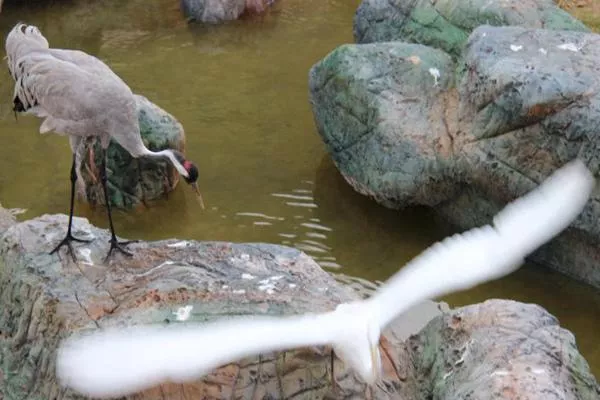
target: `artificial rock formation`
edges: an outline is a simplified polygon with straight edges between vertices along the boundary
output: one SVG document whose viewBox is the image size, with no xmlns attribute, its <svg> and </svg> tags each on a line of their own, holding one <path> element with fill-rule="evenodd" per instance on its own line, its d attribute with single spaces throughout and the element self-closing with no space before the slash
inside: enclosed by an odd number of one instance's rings
<svg viewBox="0 0 600 400">
<path fill-rule="evenodd" d="M 238 315 L 284 315 L 331 310 L 339 303 L 357 300 L 356 293 L 344 287 L 301 251 L 277 245 L 169 240 L 129 245 L 135 254 L 132 258 L 118 257 L 107 266 L 102 262 L 108 247 L 109 232 L 90 225 L 85 219 L 75 218 L 73 232 L 77 237 L 93 239 L 92 243 L 75 246 L 79 263 L 74 263 L 64 250 L 54 255 L 47 254 L 58 240 L 62 239 L 67 219 L 66 215 L 46 215 L 19 224 L 7 222 L 0 238 L 0 399 L 82 399 L 70 390 L 59 387 L 55 377 L 55 356 L 59 341 L 74 332 L 147 323 L 192 323 Z M 586 362 L 578 352 L 572 334 L 558 326 L 556 319 L 538 306 L 494 299 L 488 302 L 445 312 L 428 323 L 422 331 L 405 341 L 409 332 L 402 316 L 384 332 L 380 345 L 384 370 L 383 380 L 370 391 L 339 359 L 335 364 L 336 390 L 331 385 L 330 351 L 326 348 L 299 349 L 236 360 L 195 381 L 184 384 L 165 384 L 131 396 L 126 399 L 220 399 L 224 398 L 319 399 L 330 398 L 363 399 L 370 395 L 372 399 L 424 398 L 451 399 L 466 397 L 481 399 L 499 399 L 510 393 L 517 398 L 536 400 L 560 398 L 597 399 L 600 393 Z"/>
<path fill-rule="evenodd" d="M 600 36 L 575 30 L 553 30 L 512 26 L 494 27 L 485 25 L 475 29 L 462 46 L 460 58 L 454 62 L 458 52 L 438 43 L 432 47 L 400 41 L 340 46 L 311 68 L 309 79 L 310 94 L 316 126 L 339 171 L 355 190 L 374 199 L 384 206 L 397 209 L 415 205 L 430 206 L 451 222 L 464 229 L 484 224 L 508 202 L 530 190 L 557 168 L 575 157 L 581 158 L 594 173 L 598 172 L 598 137 L 596 128 L 600 119 L 600 101 L 598 96 L 600 53 Z M 596 193 L 572 227 L 534 254 L 535 260 L 600 288 L 599 250 L 600 230 L 595 222 L 600 218 L 599 197 Z M 489 2 L 488 10 L 496 10 L 507 2 Z M 540 0 L 538 11 L 550 6 Z M 450 3 L 437 1 L 435 7 Z"/>
<path fill-rule="evenodd" d="M 571 30 L 588 32 L 589 28 L 555 4 L 553 0 L 473 0 L 469 1 L 459 0 L 440 0 L 436 1 L 424 0 L 409 1 L 399 0 L 363 0 L 356 12 L 354 22 L 354 35 L 356 43 L 365 43 L 395 41 L 404 41 L 438 48 L 446 52 L 456 59 L 460 57 L 463 47 L 472 31 L 480 25 L 509 26 L 517 26 L 558 30 Z"/>
</svg>

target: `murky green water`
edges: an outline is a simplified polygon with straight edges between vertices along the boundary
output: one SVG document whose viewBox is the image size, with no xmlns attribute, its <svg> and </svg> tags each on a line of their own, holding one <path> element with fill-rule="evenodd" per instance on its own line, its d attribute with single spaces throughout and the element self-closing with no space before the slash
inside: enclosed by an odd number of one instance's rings
<svg viewBox="0 0 600 400">
<path fill-rule="evenodd" d="M 156 202 L 151 208 L 116 214 L 116 229 L 121 236 L 153 240 L 173 237 L 208 240 L 281 243 L 301 248 L 332 272 L 374 280 L 383 280 L 426 247 L 452 231 L 425 209 L 409 210 L 401 213 L 388 210 L 353 192 L 336 173 L 316 132 L 308 102 L 307 74 L 310 66 L 338 45 L 352 41 L 352 17 L 360 0 L 284 0 L 266 17 L 211 27 L 187 24 L 182 17 L 176 0 L 107 0 L 62 2 L 21 10 L 7 5 L 0 17 L 2 37 L 19 19 L 39 26 L 54 47 L 76 47 L 103 58 L 132 88 L 175 115 L 186 128 L 188 156 L 197 162 L 201 171 L 200 183 L 208 209 L 200 210 L 190 189 L 181 185 L 167 200 Z M 21 207 L 29 210 L 22 218 L 68 211 L 70 152 L 66 138 L 38 133 L 39 122 L 30 116 L 15 123 L 11 110 L 12 81 L 6 72 L 0 74 L 0 201 L 7 207 Z M 600 377 L 600 347 L 595 343 L 600 326 L 600 292 L 539 267 L 528 266 L 506 278 L 444 299 L 454 306 L 478 302 L 490 298 L 508 298 L 541 304 L 559 318 L 563 326 L 575 332 L 580 349 Z M 107 228 L 105 212 L 77 204 L 75 213 Z"/>
</svg>

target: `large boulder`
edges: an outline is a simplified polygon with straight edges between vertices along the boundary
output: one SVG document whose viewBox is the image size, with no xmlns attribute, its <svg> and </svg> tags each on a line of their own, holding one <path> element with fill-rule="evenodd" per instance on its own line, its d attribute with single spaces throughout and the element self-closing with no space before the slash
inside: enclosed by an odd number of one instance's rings
<svg viewBox="0 0 600 400">
<path fill-rule="evenodd" d="M 163 196 L 174 189 L 179 180 L 179 174 L 168 159 L 144 157 L 134 158 L 116 142 L 111 140 L 108 150 L 108 162 L 107 166 L 109 199 L 112 206 L 122 208 L 131 208 Z M 185 135 L 182 125 L 170 114 L 140 95 L 136 95 L 140 132 L 144 143 L 151 151 L 158 151 L 166 149 L 174 149 L 181 152 L 185 152 Z M 102 153 L 99 138 L 90 138 L 81 149 L 81 163 L 79 170 L 82 178 L 79 182 L 79 188 L 78 192 L 81 198 L 93 204 L 105 204 L 104 195 L 100 178 L 100 170 Z"/>
<path fill-rule="evenodd" d="M 336 49 L 310 70 L 311 100 L 317 128 L 342 175 L 359 192 L 390 208 L 402 208 L 413 205 L 430 205 L 455 224 L 464 229 L 490 222 L 490 218 L 509 201 L 532 189 L 555 169 L 575 157 L 583 159 L 594 173 L 598 172 L 598 142 L 596 131 L 600 118 L 600 100 L 595 88 L 600 82 L 596 67 L 600 61 L 600 36 L 581 32 L 505 27 L 481 26 L 472 33 L 458 69 L 448 55 L 431 47 L 399 42 L 345 45 Z M 595 222 L 600 216 L 598 190 L 570 229 L 534 254 L 534 259 L 579 279 L 600 287 L 599 251 L 600 229 Z"/>
<path fill-rule="evenodd" d="M 0 237 L 0 399 L 78 399 L 82 397 L 58 387 L 55 377 L 55 355 L 59 340 L 74 332 L 135 324 L 197 322 L 243 314 L 283 315 L 330 310 L 341 302 L 356 300 L 357 295 L 343 287 L 306 255 L 294 249 L 275 245 L 169 240 L 131 245 L 135 257 L 119 258 L 107 266 L 101 262 L 107 250 L 109 234 L 80 218 L 74 218 L 74 235 L 93 239 L 92 243 L 75 246 L 80 262 L 74 264 L 64 251 L 51 256 L 47 252 L 63 237 L 67 215 L 46 215 L 10 226 Z M 384 380 L 371 391 L 372 399 L 425 398 L 457 398 L 456 393 L 471 393 L 471 398 L 492 399 L 489 389 L 499 380 L 506 379 L 516 396 L 541 396 L 550 391 L 577 392 L 582 400 L 597 398 L 597 385 L 581 355 L 577 352 L 572 335 L 558 326 L 556 320 L 539 307 L 513 302 L 491 301 L 478 306 L 455 310 L 433 320 L 420 334 L 403 343 L 411 332 L 402 316 L 387 330 L 381 341 Z M 166 384 L 126 398 L 131 399 L 159 399 L 286 398 L 307 399 L 338 398 L 365 399 L 367 389 L 341 361 L 335 362 L 336 392 L 332 390 L 329 351 L 325 347 L 259 355 L 234 362 L 217 369 L 201 379 L 187 384 Z M 424 312 L 431 312 L 429 305 L 419 309 L 421 326 Z"/>
<path fill-rule="evenodd" d="M 447 167 L 445 161 L 451 154 L 446 150 L 450 145 L 446 118 L 441 118 L 449 100 L 446 90 L 454 85 L 453 73 L 454 65 L 450 57 L 442 51 L 421 45 L 396 42 L 378 44 L 344 45 L 337 48 L 311 69 L 309 83 L 314 116 L 317 128 L 341 173 L 357 191 L 374 198 L 380 203 L 392 208 L 399 204 L 420 204 L 435 205 L 447 197 L 452 187 L 449 182 L 442 180 L 443 172 Z"/>
<path fill-rule="evenodd" d="M 426 0 L 407 1 L 403 0 L 363 0 L 356 12 L 354 22 L 354 35 L 356 43 L 364 43 L 394 41 L 403 41 L 417 43 L 441 49 L 447 52 L 454 58 L 459 58 L 464 44 L 472 30 L 483 24 L 499 26 L 508 25 L 559 30 L 590 31 L 585 25 L 560 8 L 551 0 L 507 0 L 503 1 L 487 0 L 440 0 L 436 1 Z"/>
<path fill-rule="evenodd" d="M 489 400 L 512 399 L 543 400 L 558 400 L 562 399 L 593 400 L 600 398 L 600 389 L 585 360 L 578 352 L 575 339 L 571 332 L 560 327 L 556 318 L 538 305 L 506 300 L 489 300 L 482 303 L 459 308 L 434 319 L 417 335 L 408 340 L 411 350 L 421 356 L 415 359 L 415 375 L 428 380 L 413 399 L 466 399 Z"/>
<path fill-rule="evenodd" d="M 48 399 L 55 398 L 70 399 L 81 398 L 70 391 L 64 392 L 58 386 L 54 375 L 56 349 L 60 339 L 73 332 L 104 327 L 150 323 L 177 323 L 181 319 L 192 322 L 243 314 L 281 315 L 331 310 L 339 303 L 356 299 L 356 295 L 344 288 L 307 256 L 296 249 L 268 244 L 240 244 L 175 240 L 129 245 L 135 257 L 121 258 L 106 266 L 102 261 L 108 249 L 109 232 L 90 225 L 86 219 L 74 218 L 73 234 L 79 237 L 94 238 L 89 245 L 75 246 L 79 263 L 73 263 L 63 249 L 59 254 L 48 255 L 54 244 L 63 237 L 68 217 L 64 215 L 46 215 L 10 227 L 0 238 L 0 360 L 0 399 Z M 195 382 L 185 385 L 167 384 L 128 398 L 142 399 L 225 398 L 322 398 L 331 391 L 329 350 L 307 349 L 252 357 L 230 364 Z M 366 388 L 340 361 L 335 366 L 338 389 L 349 398 L 362 398 Z M 382 346 L 388 346 L 387 370 L 407 369 L 407 359 L 401 360 L 387 340 Z M 393 399 L 382 389 L 375 389 L 376 398 Z M 392 388 L 401 385 L 397 377 L 390 375 L 388 381 Z"/>
<path fill-rule="evenodd" d="M 459 124 L 453 132 L 455 168 L 446 172 L 450 177 L 465 176 L 468 189 L 439 207 L 439 211 L 453 222 L 465 227 L 475 226 L 489 220 L 496 211 L 510 200 L 529 190 L 563 164 L 575 158 L 582 159 L 597 177 L 600 163 L 598 127 L 600 123 L 600 96 L 595 88 L 600 84 L 600 77 L 597 66 L 600 61 L 600 35 L 577 32 L 542 30 L 517 27 L 496 27 L 482 26 L 473 32 L 465 49 L 464 60 L 465 71 L 458 87 L 460 101 Z M 583 211 L 568 230 L 535 254 L 535 260 L 600 288 L 599 248 L 600 228 L 597 223 L 600 216 L 600 190 L 596 189 Z"/>
</svg>

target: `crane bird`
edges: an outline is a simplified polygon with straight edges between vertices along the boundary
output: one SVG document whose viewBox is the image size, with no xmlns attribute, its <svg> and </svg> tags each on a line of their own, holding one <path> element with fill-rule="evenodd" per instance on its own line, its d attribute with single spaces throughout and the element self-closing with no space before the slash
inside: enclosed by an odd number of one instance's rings
<svg viewBox="0 0 600 400">
<path fill-rule="evenodd" d="M 76 261 L 71 242 L 89 242 L 89 240 L 75 238 L 71 233 L 74 203 L 75 185 L 79 171 L 78 149 L 86 137 L 94 136 L 100 139 L 102 151 L 101 178 L 111 233 L 110 245 L 107 260 L 115 249 L 126 255 L 132 254 L 123 247 L 130 242 L 119 242 L 115 234 L 107 188 L 107 149 L 112 138 L 135 158 L 143 156 L 164 158 L 169 159 L 183 179 L 194 188 L 203 208 L 202 198 L 197 184 L 198 170 L 194 163 L 186 159 L 181 152 L 169 149 L 155 152 L 145 147 L 141 137 L 134 95 L 126 83 L 98 58 L 77 50 L 50 48 L 47 40 L 36 26 L 18 22 L 7 35 L 5 46 L 8 69 L 15 82 L 13 101 L 14 111 L 34 115 L 44 120 L 40 127 L 40 134 L 51 132 L 68 136 L 73 156 L 70 174 L 71 186 L 69 221 L 66 236 L 49 254 L 57 252 L 62 246 L 67 245 L 72 257 Z"/>
<path fill-rule="evenodd" d="M 167 327 L 159 326 L 139 326 L 121 330 L 112 328 L 83 335 L 74 335 L 62 342 L 57 353 L 56 374 L 60 384 L 88 396 L 104 398 L 128 395 L 168 381 L 180 383 L 196 379 L 218 367 L 241 358 L 265 352 L 320 345 L 331 345 L 334 352 L 368 384 L 375 384 L 381 375 L 381 362 L 378 344 L 382 330 L 409 307 L 423 300 L 470 288 L 481 283 L 502 277 L 516 270 L 524 261 L 525 257 L 566 228 L 582 210 L 596 182 L 581 161 L 574 161 L 561 168 L 533 191 L 507 205 L 493 220 L 493 226 L 488 225 L 457 234 L 433 245 L 394 275 L 368 299 L 339 305 L 334 311 L 284 317 L 240 317 L 196 326 L 187 324 Z"/>
</svg>

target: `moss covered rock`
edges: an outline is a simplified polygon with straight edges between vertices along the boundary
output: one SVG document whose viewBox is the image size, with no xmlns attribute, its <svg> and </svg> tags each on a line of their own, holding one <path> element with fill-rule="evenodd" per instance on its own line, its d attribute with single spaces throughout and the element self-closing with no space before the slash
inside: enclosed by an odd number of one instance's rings
<svg viewBox="0 0 600 400">
<path fill-rule="evenodd" d="M 357 300 L 359 294 L 350 288 L 344 287 L 302 252 L 285 246 L 172 240 L 130 244 L 135 256 L 115 259 L 108 265 L 102 261 L 108 248 L 109 232 L 92 226 L 86 219 L 73 218 L 73 232 L 77 237 L 92 239 L 90 243 L 74 244 L 79 262 L 75 263 L 63 252 L 52 255 L 47 254 L 64 235 L 68 219 L 67 215 L 46 215 L 0 228 L 0 282 L 0 398 L 14 400 L 83 399 L 70 389 L 59 386 L 55 375 L 56 351 L 60 340 L 74 333 L 118 326 L 181 323 L 182 315 L 187 323 L 201 324 L 206 321 L 242 315 L 286 315 L 333 310 L 339 303 Z M 511 301 L 495 300 L 454 310 L 439 312 L 419 333 L 410 314 L 430 312 L 419 306 L 400 316 L 386 330 L 380 340 L 383 369 L 382 380 L 370 391 L 340 359 L 334 363 L 336 387 L 332 387 L 330 349 L 326 347 L 296 349 L 246 357 L 223 366 L 194 381 L 183 383 L 166 383 L 122 399 L 199 399 L 248 398 L 309 400 L 339 398 L 358 400 L 427 399 L 503 399 L 509 396 L 530 400 L 565 399 L 595 400 L 599 394 L 597 384 L 585 360 L 578 352 L 573 335 L 559 326 L 557 320 L 540 307 Z"/>
<path fill-rule="evenodd" d="M 557 319 L 540 306 L 512 301 L 495 299 L 453 310 L 432 320 L 420 333 L 409 340 L 410 346 L 420 357 L 414 358 L 416 373 L 422 380 L 419 392 L 414 398 L 447 400 L 462 399 L 492 400 L 511 399 L 546 400 L 576 399 L 581 400 L 595 400 L 600 398 L 600 388 L 587 363 L 578 351 L 573 333 L 560 327 Z"/>
<path fill-rule="evenodd" d="M 440 0 L 436 1 L 426 0 L 407 1 L 401 0 L 363 0 L 356 13 L 354 21 L 354 36 L 357 43 L 364 43 L 394 41 L 403 41 L 423 44 L 444 50 L 456 59 L 460 56 L 462 48 L 473 29 L 481 25 L 508 26 L 508 25 L 559 30 L 590 31 L 585 25 L 565 11 L 556 6 L 553 0 L 508 0 L 504 1 L 486 0 Z"/>
<path fill-rule="evenodd" d="M 108 149 L 108 163 L 107 167 L 109 196 L 112 206 L 123 208 L 130 208 L 161 197 L 170 191 L 174 189 L 179 180 L 179 175 L 168 159 L 164 159 L 144 157 L 134 158 L 112 139 Z M 145 146 L 154 152 L 166 149 L 173 149 L 184 152 L 185 148 L 185 135 L 182 125 L 170 114 L 140 95 L 136 95 L 140 130 Z M 78 192 L 83 199 L 93 204 L 105 204 L 104 195 L 100 179 L 101 153 L 100 141 L 96 138 L 90 138 L 82 149 L 82 162 L 80 170 L 83 181 Z"/>
<path fill-rule="evenodd" d="M 431 47 L 398 41 L 340 46 L 315 65 L 310 72 L 311 100 L 317 128 L 338 169 L 355 190 L 371 197 L 384 206 L 398 209 L 414 205 L 430 206 L 460 228 L 465 229 L 484 224 L 505 205 L 533 188 L 557 168 L 576 157 L 582 159 L 594 173 L 598 175 L 600 162 L 598 127 L 600 120 L 600 98 L 596 89 L 599 85 L 600 36 L 586 32 L 510 27 L 480 26 L 473 31 L 463 49 L 461 60 L 455 64 L 447 53 Z M 533 255 L 534 260 L 600 288 L 599 250 L 600 234 L 600 194 L 594 193 L 593 198 L 571 227 Z"/>
<path fill-rule="evenodd" d="M 433 205 L 450 195 L 444 190 L 452 188 L 440 179 L 449 153 L 445 154 L 438 147 L 444 147 L 448 138 L 445 122 L 440 116 L 447 100 L 445 91 L 454 85 L 453 75 L 454 65 L 447 53 L 426 46 L 396 42 L 374 44 L 341 46 L 311 68 L 309 83 L 314 116 L 319 131 L 339 170 L 357 191 L 371 196 L 381 203 L 393 208 L 400 204 L 422 204 Z"/>
</svg>

